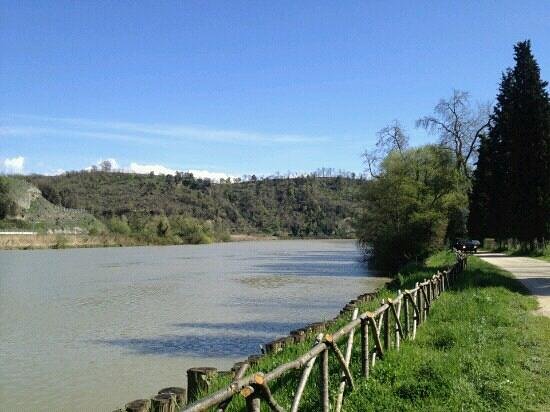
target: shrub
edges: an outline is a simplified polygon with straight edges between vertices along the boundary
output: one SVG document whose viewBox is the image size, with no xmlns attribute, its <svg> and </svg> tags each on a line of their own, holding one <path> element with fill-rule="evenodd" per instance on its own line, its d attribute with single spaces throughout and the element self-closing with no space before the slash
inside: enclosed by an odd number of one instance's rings
<svg viewBox="0 0 550 412">
<path fill-rule="evenodd" d="M 109 230 L 113 233 L 125 235 L 129 235 L 131 232 L 130 226 L 129 226 L 127 218 L 125 216 L 119 217 L 121 218 L 115 217 L 111 218 L 108 222 L 108 226 Z"/>
</svg>

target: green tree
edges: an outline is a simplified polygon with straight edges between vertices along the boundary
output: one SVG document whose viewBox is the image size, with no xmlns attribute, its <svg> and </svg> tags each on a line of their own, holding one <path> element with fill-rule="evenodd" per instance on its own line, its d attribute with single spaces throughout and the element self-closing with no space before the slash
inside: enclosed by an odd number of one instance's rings
<svg viewBox="0 0 550 412">
<path fill-rule="evenodd" d="M 478 217 L 486 213 L 481 208 L 487 208 L 492 216 L 489 222 L 495 222 L 487 227 L 487 234 L 502 240 L 511 237 L 520 240 L 524 245 L 535 240 L 549 239 L 550 231 L 550 100 L 546 88 L 548 83 L 540 79 L 540 69 L 531 51 L 530 41 L 523 41 L 514 45 L 515 57 L 515 67 L 506 71 L 503 75 L 492 118 L 486 152 L 490 153 L 491 161 L 485 161 L 477 165 L 480 169 L 477 173 L 479 180 L 473 188 L 471 199 L 473 217 L 469 223 L 473 231 L 479 230 L 474 226 L 480 224 Z M 488 189 L 483 185 L 491 185 Z"/>
<path fill-rule="evenodd" d="M 110 231 L 117 234 L 128 235 L 131 233 L 131 230 L 127 220 L 126 216 L 121 216 L 123 217 L 112 217 L 108 222 L 108 227 Z"/>
<path fill-rule="evenodd" d="M 169 221 L 166 216 L 160 216 L 158 220 L 156 230 L 157 228 L 157 235 L 160 237 L 166 237 L 169 235 L 170 229 L 170 225 Z"/>
<path fill-rule="evenodd" d="M 482 136 L 480 140 L 478 159 L 472 178 L 472 190 L 469 199 L 468 231 L 471 237 L 479 239 L 492 236 L 493 230 L 494 214 L 490 212 L 494 208 L 492 191 L 496 183 L 493 177 L 493 170 L 491 146 L 488 137 Z"/>
<path fill-rule="evenodd" d="M 369 181 L 363 194 L 363 210 L 357 226 L 357 232 L 361 243 L 365 246 L 373 247 L 375 264 L 384 269 L 395 270 L 405 262 L 422 258 L 432 251 L 443 246 L 450 213 L 466 203 L 465 179 L 455 166 L 455 160 L 451 152 L 434 145 L 430 145 L 399 152 L 394 150 L 390 152 L 381 164 L 378 175 Z"/>
<path fill-rule="evenodd" d="M 10 207 L 10 200 L 8 196 L 9 188 L 7 180 L 4 177 L 0 176 L 0 219 L 4 219 L 9 213 Z"/>
</svg>

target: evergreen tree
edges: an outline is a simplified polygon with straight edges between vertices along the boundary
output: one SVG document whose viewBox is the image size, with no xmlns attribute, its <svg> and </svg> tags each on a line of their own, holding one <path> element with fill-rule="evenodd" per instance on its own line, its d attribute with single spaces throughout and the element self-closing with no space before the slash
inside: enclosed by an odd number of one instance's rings
<svg viewBox="0 0 550 412">
<path fill-rule="evenodd" d="M 468 231 L 471 237 L 478 239 L 489 237 L 494 235 L 494 226 L 491 211 L 495 206 L 492 201 L 493 197 L 491 190 L 494 186 L 493 177 L 493 164 L 491 157 L 491 147 L 489 139 L 485 136 L 481 136 L 477 163 L 472 180 L 472 191 L 470 195 L 469 202 Z"/>
<path fill-rule="evenodd" d="M 550 217 L 550 101 L 546 88 L 548 83 L 541 80 L 539 67 L 531 52 L 530 41 L 523 41 L 514 46 L 516 66 L 509 73 L 510 79 L 506 85 L 508 95 L 499 100 L 500 110 L 494 120 L 501 127 L 496 127 L 501 146 L 501 154 L 505 168 L 503 178 L 507 208 L 505 216 L 509 218 L 511 235 L 523 242 L 531 241 L 548 237 L 548 221 Z"/>
<path fill-rule="evenodd" d="M 473 233 L 493 236 L 500 240 L 512 237 L 525 243 L 548 238 L 550 233 L 550 103 L 546 88 L 548 83 L 541 80 L 539 67 L 532 54 L 529 40 L 514 45 L 516 67 L 507 70 L 502 79 L 493 115 L 488 139 L 484 141 L 480 154 L 471 200 L 471 210 L 470 227 Z"/>
</svg>

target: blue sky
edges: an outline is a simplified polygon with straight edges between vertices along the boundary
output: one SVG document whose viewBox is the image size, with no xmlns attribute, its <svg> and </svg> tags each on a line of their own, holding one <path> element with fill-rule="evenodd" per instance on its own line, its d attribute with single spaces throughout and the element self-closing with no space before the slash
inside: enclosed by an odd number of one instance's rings
<svg viewBox="0 0 550 412">
<path fill-rule="evenodd" d="M 0 1 L 0 161 L 5 172 L 16 170 L 45 173 L 86 168 L 101 159 L 114 158 L 120 168 L 164 167 L 168 170 L 198 170 L 235 175 L 314 170 L 324 166 L 362 172 L 361 152 L 375 140 L 375 132 L 397 117 L 404 125 L 416 145 L 434 138 L 413 127 L 415 119 L 430 113 L 439 99 L 450 95 L 454 88 L 470 91 L 473 101 L 494 101 L 502 71 L 513 64 L 513 43 L 530 38 L 544 78 L 550 80 L 550 7 L 547 1 L 412 1 L 315 2 L 163 1 Z"/>
</svg>

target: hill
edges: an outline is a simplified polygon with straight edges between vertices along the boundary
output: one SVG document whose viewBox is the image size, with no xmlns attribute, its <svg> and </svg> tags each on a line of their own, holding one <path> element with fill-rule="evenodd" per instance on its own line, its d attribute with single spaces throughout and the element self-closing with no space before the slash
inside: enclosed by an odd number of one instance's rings
<svg viewBox="0 0 550 412">
<path fill-rule="evenodd" d="M 21 177 L 0 177 L 2 189 L 2 201 L 5 216 L 0 222 L 0 228 L 7 229 L 23 229 L 44 232 L 57 232 L 88 233 L 91 229 L 100 230 L 105 226 L 96 218 L 84 210 L 69 209 L 61 205 L 54 204 L 43 197 L 40 189 Z"/>
<path fill-rule="evenodd" d="M 116 172 L 91 172 L 79 171 L 57 176 L 28 175 L 27 180 L 39 188 L 43 196 L 53 204 L 69 208 L 86 210 L 107 223 L 122 218 L 132 230 L 145 225 L 152 218 L 157 218 L 157 229 L 160 217 L 166 217 L 173 226 L 176 219 L 193 219 L 201 223 L 207 222 L 218 229 L 232 233 L 264 234 L 300 237 L 350 237 L 354 235 L 351 222 L 357 210 L 358 190 L 365 181 L 343 177 L 307 177 L 255 180 L 233 183 L 224 182 L 214 183 L 205 179 L 196 179 L 190 174 L 178 173 L 174 176 L 133 174 Z"/>
</svg>

